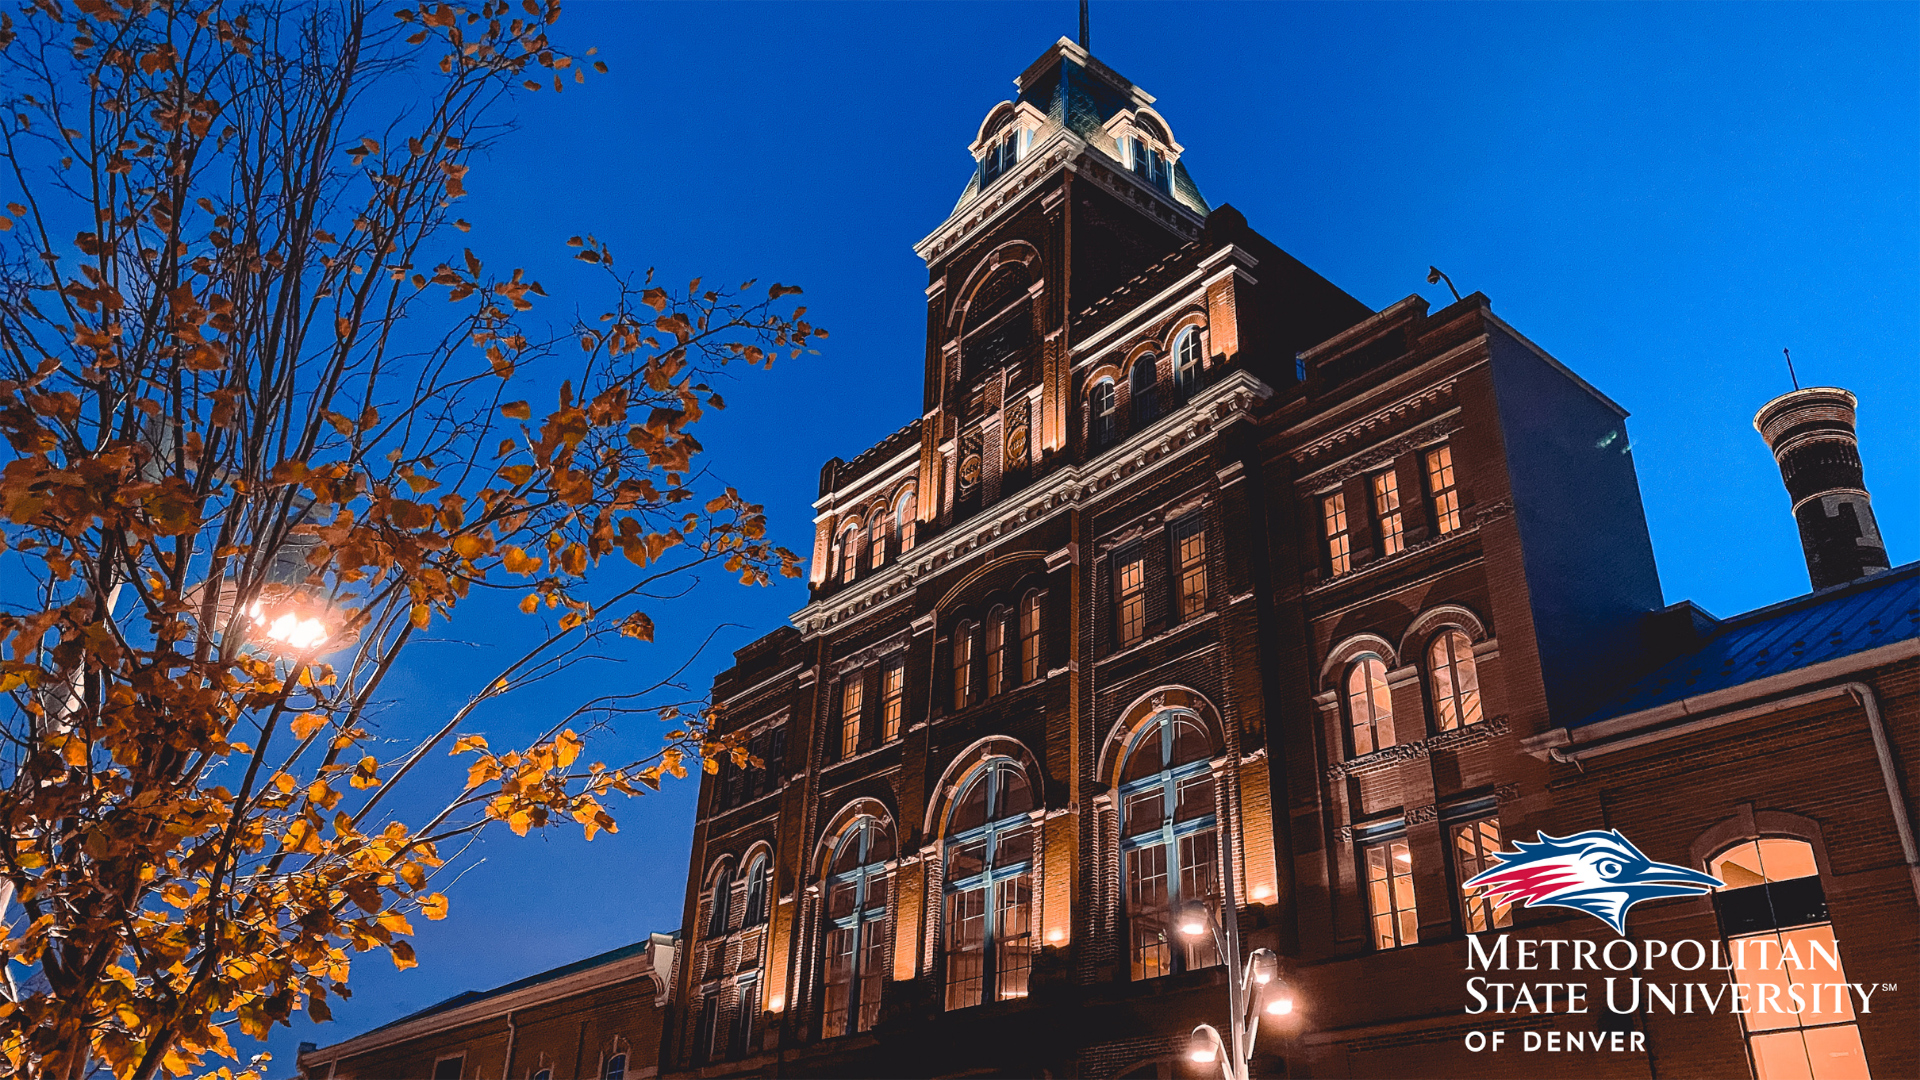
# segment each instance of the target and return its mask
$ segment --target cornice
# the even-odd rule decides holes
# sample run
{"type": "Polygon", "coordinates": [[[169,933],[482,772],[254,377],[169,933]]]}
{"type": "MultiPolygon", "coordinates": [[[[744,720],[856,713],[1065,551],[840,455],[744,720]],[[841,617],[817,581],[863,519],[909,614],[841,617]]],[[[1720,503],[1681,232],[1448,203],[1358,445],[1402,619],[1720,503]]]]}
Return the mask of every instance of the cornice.
{"type": "Polygon", "coordinates": [[[944,571],[955,559],[969,555],[984,544],[1001,542],[1024,533],[1059,511],[1128,483],[1174,457],[1209,441],[1221,429],[1251,413],[1274,392],[1265,383],[1243,369],[1232,369],[1220,381],[1197,392],[1187,405],[1172,412],[1131,439],[1084,464],[1062,466],[965,523],[919,545],[886,568],[792,614],[790,622],[806,636],[813,637],[855,615],[910,594],[929,575],[944,571]]]}

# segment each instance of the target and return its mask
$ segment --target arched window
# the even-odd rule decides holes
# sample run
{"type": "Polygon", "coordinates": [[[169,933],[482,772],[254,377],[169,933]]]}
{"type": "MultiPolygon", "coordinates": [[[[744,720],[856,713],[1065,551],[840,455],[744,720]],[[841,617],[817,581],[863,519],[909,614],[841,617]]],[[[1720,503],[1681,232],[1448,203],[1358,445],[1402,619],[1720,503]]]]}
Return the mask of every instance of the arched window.
{"type": "Polygon", "coordinates": [[[945,870],[946,1009],[953,1009],[1026,996],[1032,945],[1031,922],[1033,829],[1030,815],[1034,801],[1026,775],[1016,762],[1002,757],[978,771],[955,802],[948,825],[945,870]]]}
{"type": "Polygon", "coordinates": [[[1429,653],[1429,677],[1439,731],[1444,731],[1473,724],[1481,720],[1483,713],[1472,644],[1465,633],[1457,629],[1449,629],[1432,641],[1429,653]]]}
{"type": "Polygon", "coordinates": [[[730,858],[715,876],[710,891],[710,906],[707,927],[707,938],[723,938],[731,929],[731,898],[735,871],[730,858]]]}
{"type": "Polygon", "coordinates": [[[1022,601],[1020,612],[1021,678],[1023,683],[1035,681],[1041,674],[1041,616],[1041,593],[1036,590],[1027,593],[1022,601]]]}
{"type": "Polygon", "coordinates": [[[1354,753],[1357,757],[1396,743],[1390,691],[1387,683],[1385,663],[1377,656],[1368,653],[1353,663],[1347,674],[1347,700],[1354,753]]]}
{"type": "Polygon", "coordinates": [[[887,861],[893,857],[893,842],[879,820],[865,815],[848,827],[836,843],[826,883],[826,940],[824,978],[823,1038],[870,1029],[878,1018],[885,956],[884,929],[888,903],[887,861]]]}
{"type": "Polygon", "coordinates": [[[627,1058],[625,1054],[616,1054],[608,1059],[602,1075],[602,1080],[624,1080],[626,1069],[627,1058]]]}
{"type": "Polygon", "coordinates": [[[1089,392],[1090,426],[1091,440],[1095,450],[1105,449],[1114,442],[1117,432],[1117,400],[1114,384],[1111,379],[1100,379],[1089,392]]]}
{"type": "Polygon", "coordinates": [[[902,555],[911,550],[914,545],[917,520],[917,489],[909,488],[897,501],[894,514],[897,540],[897,549],[902,555]]]}
{"type": "Polygon", "coordinates": [[[1156,359],[1151,353],[1136,360],[1129,378],[1133,429],[1138,430],[1156,419],[1159,414],[1157,391],[1156,359]]]}
{"type": "Polygon", "coordinates": [[[764,854],[755,859],[748,871],[746,904],[742,922],[742,927],[752,927],[764,924],[768,918],[767,896],[769,884],[769,860],[764,854]]]}
{"type": "Polygon", "coordinates": [[[963,623],[955,628],[952,641],[953,685],[953,707],[956,712],[967,707],[973,700],[973,671],[975,626],[970,623],[963,623]]]}
{"type": "Polygon", "coordinates": [[[1138,732],[1129,746],[1118,791],[1122,817],[1121,842],[1133,979],[1140,980],[1220,963],[1211,937],[1191,938],[1175,935],[1170,920],[1174,905],[1187,900],[1206,900],[1219,894],[1219,861],[1210,742],[1198,719],[1188,712],[1164,710],[1138,732]]]}
{"type": "Polygon", "coordinates": [[[840,576],[843,583],[853,581],[856,575],[859,544],[861,533],[859,523],[855,522],[847,525],[842,531],[840,545],[840,576]]]}
{"type": "Polygon", "coordinates": [[[541,1069],[533,1074],[532,1080],[552,1080],[551,1069],[541,1069]]]}
{"type": "Polygon", "coordinates": [[[884,508],[874,512],[869,528],[870,566],[877,571],[884,565],[886,559],[889,528],[888,516],[884,508]]]}
{"type": "Polygon", "coordinates": [[[1852,997],[1831,922],[1815,852],[1804,840],[1783,838],[1747,840],[1709,860],[1709,871],[1726,884],[1714,893],[1715,910],[1747,1002],[1758,1003],[1741,1017],[1756,1077],[1792,1077],[1825,1080],[1870,1076],[1859,1034],[1852,997]],[[1790,1012],[1789,984],[1799,983],[1803,1009],[1790,1012]],[[1815,996],[1807,991],[1824,986],[1837,987],[1815,996]],[[1780,1004],[1775,1009],[1762,1005],[1771,997],[1780,1004]]]}
{"type": "Polygon", "coordinates": [[[1175,342],[1173,368],[1175,393],[1180,401],[1184,401],[1197,389],[1201,368],[1201,347],[1198,327],[1187,327],[1175,342]]]}
{"type": "Polygon", "coordinates": [[[986,693],[990,697],[1001,693],[1005,687],[1005,650],[1006,610],[996,606],[990,611],[985,629],[986,671],[986,693]]]}

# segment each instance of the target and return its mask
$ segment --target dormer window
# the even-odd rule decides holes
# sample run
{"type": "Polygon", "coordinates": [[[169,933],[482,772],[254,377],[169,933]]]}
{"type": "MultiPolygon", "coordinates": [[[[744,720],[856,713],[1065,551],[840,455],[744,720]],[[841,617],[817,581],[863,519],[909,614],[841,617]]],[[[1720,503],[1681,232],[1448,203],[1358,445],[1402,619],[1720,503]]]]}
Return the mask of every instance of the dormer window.
{"type": "Polygon", "coordinates": [[[1138,136],[1130,136],[1123,140],[1127,165],[1135,174],[1148,182],[1164,193],[1171,195],[1171,164],[1163,152],[1138,136]]]}
{"type": "Polygon", "coordinates": [[[981,160],[981,188],[986,187],[1010,169],[1024,157],[1030,143],[1031,132],[1025,129],[1008,129],[993,143],[988,146],[981,160]]]}

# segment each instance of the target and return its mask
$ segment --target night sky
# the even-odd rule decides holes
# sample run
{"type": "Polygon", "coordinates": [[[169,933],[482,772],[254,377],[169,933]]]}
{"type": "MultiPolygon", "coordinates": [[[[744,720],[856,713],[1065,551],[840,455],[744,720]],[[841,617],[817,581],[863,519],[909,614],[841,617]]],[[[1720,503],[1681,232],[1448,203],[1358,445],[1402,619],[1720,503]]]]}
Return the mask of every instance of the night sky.
{"type": "MultiPolygon", "coordinates": [[[[1495,312],[1624,406],[1665,594],[1725,617],[1806,591],[1805,568],[1777,470],[1750,422],[1761,403],[1790,388],[1780,349],[1790,346],[1802,381],[1856,391],[1867,480],[1895,565],[1920,553],[1920,5],[1172,4],[1100,3],[1093,8],[1094,54],[1154,95],[1210,204],[1233,204],[1267,237],[1376,310],[1416,292],[1443,307],[1447,290],[1424,283],[1429,263],[1491,298],[1495,312]]],[[[492,263],[527,266],[554,296],[554,313],[595,308],[589,271],[568,259],[566,237],[593,232],[629,267],[657,266],[668,280],[798,282],[830,336],[817,355],[739,374],[724,413],[697,428],[715,474],[767,505],[777,537],[806,554],[820,464],[852,457],[913,418],[921,400],[926,272],[910,247],[943,221],[970,176],[966,144],[1017,73],[1078,21],[1072,1],[1015,4],[573,4],[556,30],[574,50],[596,45],[612,74],[517,105],[520,128],[468,174],[470,235],[449,237],[449,256],[468,243],[492,263]]],[[[301,1024],[273,1039],[274,1076],[292,1075],[297,1041],[336,1042],[467,989],[484,989],[678,926],[697,784],[692,778],[615,808],[621,832],[585,844],[574,827],[520,840],[504,830],[472,849],[446,922],[417,921],[420,967],[398,974],[383,954],[362,956],[332,1025],[301,1024]]],[[[558,705],[653,678],[686,659],[713,625],[727,623],[685,677],[703,688],[736,648],[777,627],[806,601],[801,581],[753,591],[716,580],[655,611],[659,640],[563,684],[507,698],[477,723],[497,748],[546,727],[558,705]]],[[[482,599],[408,659],[380,722],[395,734],[438,726],[500,659],[524,617],[482,599]]],[[[659,736],[639,723],[605,738],[591,756],[611,761],[659,736]]],[[[446,760],[430,783],[458,784],[459,763],[446,760]]]]}

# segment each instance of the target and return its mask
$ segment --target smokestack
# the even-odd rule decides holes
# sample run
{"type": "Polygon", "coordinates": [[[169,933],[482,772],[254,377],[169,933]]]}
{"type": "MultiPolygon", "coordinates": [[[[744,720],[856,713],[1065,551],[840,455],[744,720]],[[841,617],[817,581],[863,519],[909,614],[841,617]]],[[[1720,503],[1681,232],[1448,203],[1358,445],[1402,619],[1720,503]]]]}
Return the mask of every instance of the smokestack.
{"type": "Polygon", "coordinates": [[[1855,429],[1856,397],[1849,391],[1829,386],[1798,389],[1771,400],[1757,414],[1753,423],[1774,454],[1791,499],[1813,588],[1817,590],[1885,571],[1890,565],[1864,482],[1855,429]]]}

